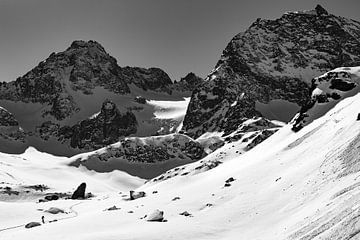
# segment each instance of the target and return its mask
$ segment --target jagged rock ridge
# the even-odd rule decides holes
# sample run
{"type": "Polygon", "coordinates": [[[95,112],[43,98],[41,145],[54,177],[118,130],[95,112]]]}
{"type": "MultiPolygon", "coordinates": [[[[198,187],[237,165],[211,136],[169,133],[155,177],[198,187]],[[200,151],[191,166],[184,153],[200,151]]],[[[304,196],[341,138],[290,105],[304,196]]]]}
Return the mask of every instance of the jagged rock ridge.
{"type": "Polygon", "coordinates": [[[176,90],[185,91],[189,91],[191,92],[203,82],[205,80],[191,72],[184,77],[182,78],[177,82],[174,82],[172,89],[176,90]]]}
{"type": "MultiPolygon", "coordinates": [[[[146,104],[146,100],[174,100],[179,101],[191,94],[187,89],[179,87],[174,89],[174,85],[168,75],[162,70],[158,68],[120,67],[114,57],[110,56],[98,42],[77,40],[73,42],[65,51],[51,54],[46,60],[41,62],[33,69],[15,81],[6,83],[0,83],[0,105],[5,107],[12,113],[26,133],[31,137],[31,141],[27,143],[43,151],[47,151],[59,155],[72,155],[79,151],[92,150],[116,142],[121,137],[132,135],[141,137],[156,134],[167,123],[154,118],[154,106],[146,104]],[[98,118],[88,119],[99,110],[98,106],[103,103],[107,98],[119,107],[121,114],[109,125],[103,122],[108,120],[98,118]],[[60,142],[57,147],[48,146],[52,140],[60,142]],[[136,96],[143,96],[142,104],[134,100],[136,96]]],[[[0,150],[5,152],[18,153],[24,150],[25,145],[19,150],[14,141],[14,152],[10,147],[0,146],[0,150]]]]}
{"type": "Polygon", "coordinates": [[[127,67],[123,68],[117,65],[116,59],[109,55],[101,45],[95,41],[74,41],[69,48],[62,52],[56,53],[52,53],[46,60],[39,63],[38,66],[13,82],[0,84],[0,99],[6,100],[49,104],[50,110],[42,112],[45,115],[50,115],[58,120],[62,120],[70,116],[79,109],[71,93],[73,91],[80,91],[85,94],[92,94],[93,89],[98,86],[103,87],[108,90],[115,93],[122,94],[130,93],[129,84],[134,84],[140,88],[154,90],[166,90],[168,85],[172,84],[171,80],[165,72],[157,68],[152,68],[148,69],[127,67]]]}

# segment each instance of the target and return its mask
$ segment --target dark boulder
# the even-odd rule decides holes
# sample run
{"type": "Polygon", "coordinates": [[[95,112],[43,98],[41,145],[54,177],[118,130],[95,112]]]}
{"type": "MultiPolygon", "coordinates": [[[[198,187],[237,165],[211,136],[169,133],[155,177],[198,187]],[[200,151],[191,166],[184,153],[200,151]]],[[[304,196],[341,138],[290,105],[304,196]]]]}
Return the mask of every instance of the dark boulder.
{"type": "Polygon", "coordinates": [[[145,192],[141,191],[140,192],[132,191],[131,189],[130,194],[130,200],[134,200],[140,198],[145,197],[146,193],[145,195],[145,192]]]}
{"type": "Polygon", "coordinates": [[[71,199],[84,199],[85,197],[86,183],[81,183],[79,186],[74,192],[71,197],[71,199]]]}
{"type": "Polygon", "coordinates": [[[236,180],[232,177],[231,177],[224,182],[229,183],[234,181],[236,180]]]}
{"type": "Polygon", "coordinates": [[[164,212],[159,210],[155,210],[154,212],[150,214],[147,218],[147,221],[153,221],[160,222],[164,221],[164,216],[163,218],[164,212]]]}
{"type": "Polygon", "coordinates": [[[31,222],[27,224],[26,223],[25,228],[31,228],[39,226],[41,226],[41,223],[37,222],[31,222]]]}

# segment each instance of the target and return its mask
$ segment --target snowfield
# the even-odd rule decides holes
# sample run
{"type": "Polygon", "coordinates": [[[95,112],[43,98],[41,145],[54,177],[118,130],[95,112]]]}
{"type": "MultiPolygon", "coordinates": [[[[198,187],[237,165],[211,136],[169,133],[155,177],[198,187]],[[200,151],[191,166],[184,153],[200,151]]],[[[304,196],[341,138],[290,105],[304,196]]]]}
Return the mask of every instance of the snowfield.
{"type": "Polygon", "coordinates": [[[170,119],[183,120],[184,116],[185,116],[188,105],[190,101],[190,100],[189,96],[188,98],[184,98],[184,100],[182,101],[163,101],[151,100],[147,101],[148,104],[154,106],[155,110],[154,114],[156,118],[161,119],[170,119]]]}
{"type": "MultiPolygon", "coordinates": [[[[96,197],[86,200],[62,200],[40,203],[34,201],[9,201],[0,203],[0,219],[0,239],[75,239],[205,239],[349,239],[358,237],[359,229],[357,218],[360,214],[360,206],[358,202],[360,195],[359,170],[360,122],[356,120],[360,105],[360,94],[342,101],[322,117],[316,120],[296,133],[291,131],[291,126],[287,125],[255,148],[240,155],[233,151],[223,151],[221,159],[223,163],[212,169],[194,174],[178,175],[161,182],[150,182],[136,189],[146,193],[145,197],[129,201],[128,193],[123,191],[129,189],[130,184],[120,185],[118,181],[100,182],[98,176],[90,177],[91,174],[73,169],[80,176],[89,176],[83,179],[96,197]],[[165,222],[147,222],[146,217],[157,209],[164,211],[165,222]],[[46,222],[58,218],[57,222],[48,222],[38,227],[27,229],[20,225],[33,221],[40,221],[40,215],[45,215],[46,222]],[[65,210],[68,214],[51,215],[40,210],[57,207],[65,210]],[[5,228],[18,225],[18,228],[3,230],[5,228]],[[105,210],[116,205],[113,211],[105,210]]],[[[55,188],[68,189],[79,183],[79,178],[69,179],[68,175],[53,175],[67,160],[47,156],[48,169],[41,172],[24,171],[18,174],[24,179],[34,179],[55,188]],[[44,171],[54,179],[43,178],[44,171]]],[[[1,155],[3,174],[14,172],[19,168],[25,170],[25,166],[9,165],[11,157],[14,162],[23,161],[28,165],[27,171],[35,162],[15,158],[38,159],[41,154],[29,149],[24,156],[1,155]]],[[[139,182],[128,175],[123,180],[133,183],[132,187],[137,186],[139,182]]],[[[208,156],[207,159],[217,160],[221,148],[208,156]]],[[[14,181],[20,181],[20,177],[16,177],[14,181]]]]}

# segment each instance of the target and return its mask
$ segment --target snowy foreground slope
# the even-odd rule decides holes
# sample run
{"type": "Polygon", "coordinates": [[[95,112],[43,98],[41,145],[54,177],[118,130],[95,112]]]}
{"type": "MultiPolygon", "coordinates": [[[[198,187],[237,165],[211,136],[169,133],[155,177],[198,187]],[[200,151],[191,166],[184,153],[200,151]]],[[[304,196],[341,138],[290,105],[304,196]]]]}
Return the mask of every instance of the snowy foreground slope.
{"type": "MultiPolygon", "coordinates": [[[[165,181],[145,184],[137,190],[146,191],[146,196],[129,202],[119,186],[117,191],[107,188],[100,192],[93,192],[97,197],[87,200],[61,200],[44,203],[24,202],[0,202],[0,228],[8,227],[24,224],[30,221],[38,221],[42,212],[38,210],[56,207],[64,209],[69,214],[45,215],[46,221],[59,219],[59,221],[45,224],[36,228],[28,229],[21,227],[0,232],[0,239],[97,239],[326,239],[357,239],[360,227],[357,220],[360,215],[360,206],[358,202],[360,195],[359,169],[360,122],[356,121],[360,106],[360,95],[358,94],[342,101],[322,117],[314,121],[295,134],[291,129],[291,125],[286,126],[252,150],[240,155],[234,151],[223,151],[221,158],[222,164],[210,170],[193,175],[178,175],[165,181]],[[152,213],[156,208],[164,211],[165,222],[147,222],[143,217],[152,213]],[[236,180],[224,187],[225,181],[232,177],[236,180]],[[119,209],[112,211],[105,210],[115,205],[119,209]],[[188,212],[191,216],[178,215],[184,211],[188,212]]],[[[218,160],[222,147],[201,161],[218,160]]],[[[88,181],[89,189],[96,183],[88,181]]],[[[57,181],[62,181],[62,177],[58,177],[57,181]]]]}

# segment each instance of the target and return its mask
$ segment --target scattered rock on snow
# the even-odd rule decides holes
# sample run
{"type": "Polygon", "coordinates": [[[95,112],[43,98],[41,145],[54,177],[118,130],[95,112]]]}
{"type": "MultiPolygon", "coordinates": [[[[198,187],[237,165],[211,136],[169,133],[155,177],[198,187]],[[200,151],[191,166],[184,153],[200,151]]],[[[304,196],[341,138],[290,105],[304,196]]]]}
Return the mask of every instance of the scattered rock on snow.
{"type": "Polygon", "coordinates": [[[173,201],[180,200],[180,197],[175,197],[171,200],[173,201]]]}
{"type": "Polygon", "coordinates": [[[114,205],[114,206],[111,207],[104,210],[107,211],[119,210],[122,208],[119,208],[114,205]]]}
{"type": "Polygon", "coordinates": [[[47,210],[44,211],[52,214],[64,213],[66,212],[62,209],[55,207],[51,207],[47,210]]]}
{"type": "Polygon", "coordinates": [[[145,197],[146,193],[145,195],[145,192],[141,191],[140,192],[132,191],[131,189],[130,194],[130,200],[134,200],[140,198],[145,197]]]}
{"type": "Polygon", "coordinates": [[[41,226],[41,223],[37,222],[31,222],[27,224],[26,223],[25,228],[31,228],[39,226],[41,226]]]}
{"type": "Polygon", "coordinates": [[[178,215],[182,215],[188,217],[192,217],[192,214],[191,214],[186,211],[183,212],[178,215]]]}
{"type": "Polygon", "coordinates": [[[163,216],[164,212],[157,209],[158,210],[156,210],[148,216],[146,220],[149,221],[154,221],[161,222],[165,219],[164,218],[163,216]]]}

